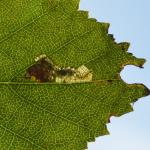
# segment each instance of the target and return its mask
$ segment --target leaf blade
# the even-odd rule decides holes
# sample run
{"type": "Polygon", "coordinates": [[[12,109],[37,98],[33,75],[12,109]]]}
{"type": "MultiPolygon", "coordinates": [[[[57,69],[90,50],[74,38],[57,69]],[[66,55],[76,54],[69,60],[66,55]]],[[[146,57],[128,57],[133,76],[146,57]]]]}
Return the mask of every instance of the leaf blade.
{"type": "Polygon", "coordinates": [[[1,29],[0,36],[0,105],[0,129],[2,134],[0,135],[1,147],[7,149],[58,149],[56,150],[64,149],[68,150],[72,149],[79,150],[87,148],[87,141],[93,141],[98,136],[108,134],[106,125],[109,121],[110,116],[120,116],[133,110],[130,104],[134,102],[139,98],[150,94],[150,92],[143,84],[135,84],[129,85],[123,82],[119,75],[122,68],[129,63],[140,67],[144,64],[145,60],[136,58],[131,54],[127,53],[128,43],[117,44],[112,36],[108,32],[109,23],[99,23],[94,19],[88,19],[88,12],[78,10],[79,0],[70,1],[66,0],[61,1],[53,0],[40,0],[37,5],[34,1],[25,3],[22,11],[23,1],[14,1],[14,6],[10,7],[4,11],[3,6],[4,1],[1,1],[0,14],[3,21],[0,25],[1,29]],[[28,67],[34,64],[34,58],[41,54],[45,54],[54,60],[54,63],[62,67],[71,66],[77,68],[83,64],[93,71],[93,81],[88,83],[65,84],[47,83],[42,84],[30,82],[23,78],[28,67]],[[10,21],[13,14],[5,15],[15,6],[18,8],[11,13],[17,13],[14,20],[10,25],[10,21]],[[25,14],[28,10],[30,15],[25,14]],[[33,6],[33,10],[29,11],[33,6]]]}

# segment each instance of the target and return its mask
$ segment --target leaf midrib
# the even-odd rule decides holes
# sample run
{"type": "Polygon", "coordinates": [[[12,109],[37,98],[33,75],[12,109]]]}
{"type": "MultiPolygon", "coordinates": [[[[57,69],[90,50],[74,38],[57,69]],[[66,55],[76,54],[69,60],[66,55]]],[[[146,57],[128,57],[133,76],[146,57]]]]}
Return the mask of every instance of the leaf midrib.
{"type": "Polygon", "coordinates": [[[48,82],[43,83],[45,82],[14,82],[8,81],[9,82],[5,81],[7,82],[3,81],[5,82],[0,82],[0,85],[61,85],[59,84],[63,85],[78,84],[82,84],[97,83],[103,82],[118,81],[123,81],[120,79],[105,79],[101,80],[95,80],[87,82],[83,82],[73,83],[62,83],[48,82]]]}

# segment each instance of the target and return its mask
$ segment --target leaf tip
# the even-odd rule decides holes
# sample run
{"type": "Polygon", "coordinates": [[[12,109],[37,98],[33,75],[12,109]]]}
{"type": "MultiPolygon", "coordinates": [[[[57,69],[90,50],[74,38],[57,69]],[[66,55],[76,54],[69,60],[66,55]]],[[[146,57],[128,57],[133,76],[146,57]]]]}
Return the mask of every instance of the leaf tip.
{"type": "Polygon", "coordinates": [[[145,59],[141,58],[137,58],[136,63],[137,61],[137,66],[140,68],[145,68],[143,67],[146,61],[145,59]]]}
{"type": "Polygon", "coordinates": [[[143,84],[142,85],[144,86],[145,96],[149,96],[150,94],[150,89],[143,84]]]}

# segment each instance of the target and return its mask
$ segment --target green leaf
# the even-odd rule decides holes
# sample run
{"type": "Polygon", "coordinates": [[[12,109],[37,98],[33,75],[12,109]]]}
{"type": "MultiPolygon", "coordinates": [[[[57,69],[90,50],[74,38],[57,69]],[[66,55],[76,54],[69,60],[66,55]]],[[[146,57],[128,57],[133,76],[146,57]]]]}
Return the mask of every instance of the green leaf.
{"type": "Polygon", "coordinates": [[[133,110],[131,104],[142,97],[150,94],[150,91],[142,84],[127,84],[121,79],[119,74],[121,70],[125,65],[129,64],[142,67],[145,61],[144,59],[139,59],[127,52],[129,45],[127,42],[117,44],[112,35],[108,34],[109,23],[100,23],[92,18],[88,18],[88,12],[78,10],[79,0],[34,0],[30,1],[24,0],[19,0],[7,1],[1,0],[0,3],[0,148],[3,149],[19,150],[23,149],[46,150],[83,150],[87,148],[87,142],[94,141],[96,137],[108,134],[106,125],[109,121],[110,116],[120,116],[133,110]],[[93,78],[92,82],[80,83],[74,83],[70,84],[64,83],[47,82],[45,83],[33,82],[25,78],[26,70],[35,63],[34,59],[41,54],[45,54],[54,61],[55,64],[62,67],[72,67],[77,68],[84,64],[88,69],[92,70],[93,78]]]}

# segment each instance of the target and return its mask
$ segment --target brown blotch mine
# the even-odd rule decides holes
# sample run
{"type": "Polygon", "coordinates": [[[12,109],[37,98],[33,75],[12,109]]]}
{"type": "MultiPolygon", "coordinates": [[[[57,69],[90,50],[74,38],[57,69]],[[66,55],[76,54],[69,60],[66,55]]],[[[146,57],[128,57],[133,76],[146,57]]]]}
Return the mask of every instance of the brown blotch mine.
{"type": "Polygon", "coordinates": [[[31,79],[31,80],[35,79],[33,80],[40,82],[44,82],[53,81],[53,76],[54,68],[53,64],[45,60],[45,58],[43,58],[41,59],[35,63],[35,64],[28,68],[26,73],[26,77],[31,79]]]}

